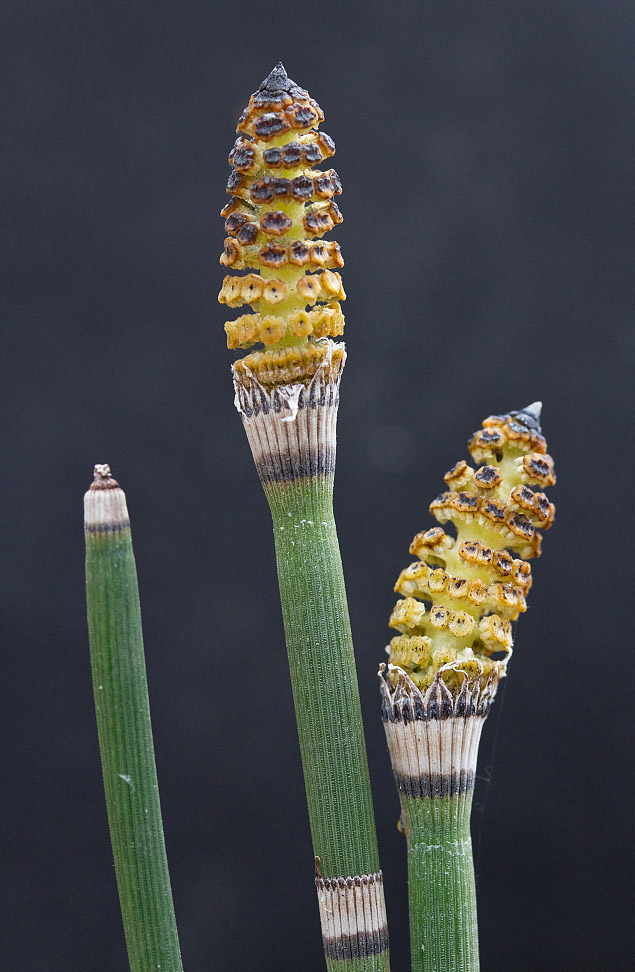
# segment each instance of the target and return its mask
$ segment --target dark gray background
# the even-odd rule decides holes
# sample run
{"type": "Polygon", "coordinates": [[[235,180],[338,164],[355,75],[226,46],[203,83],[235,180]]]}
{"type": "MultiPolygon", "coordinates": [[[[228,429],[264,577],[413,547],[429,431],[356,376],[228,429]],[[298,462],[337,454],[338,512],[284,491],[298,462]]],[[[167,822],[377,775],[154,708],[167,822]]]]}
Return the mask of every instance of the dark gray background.
{"type": "Polygon", "coordinates": [[[632,383],[634,356],[633,230],[635,13],[627,0],[294,3],[4,0],[1,17],[3,288],[1,643],[3,934],[2,967],[27,972],[120,972],[126,965],[101,787],[84,615],[81,499],[96,462],[109,462],[128,493],[140,576],[156,746],[175,899],[187,972],[322,970],[312,859],[280,616],[268,512],[234,406],[218,291],[226,160],[240,109],[277,60],[322,104],[344,186],[342,228],[349,358],[342,387],[336,505],[354,629],[396,971],[407,969],[405,849],[378,709],[376,670],[387,639],[393,587],[415,532],[432,524],[426,508],[483,416],[544,399],[544,426],[559,475],[557,524],[547,537],[506,687],[486,728],[479,792],[474,816],[484,972],[600,972],[631,967],[633,951],[632,712],[632,383]]]}

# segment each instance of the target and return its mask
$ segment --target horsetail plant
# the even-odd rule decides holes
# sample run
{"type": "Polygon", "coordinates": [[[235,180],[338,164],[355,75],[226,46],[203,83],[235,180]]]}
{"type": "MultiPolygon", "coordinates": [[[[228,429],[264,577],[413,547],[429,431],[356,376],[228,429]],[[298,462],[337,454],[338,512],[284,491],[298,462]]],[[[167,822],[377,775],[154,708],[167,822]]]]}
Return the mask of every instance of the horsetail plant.
{"type": "Polygon", "coordinates": [[[319,908],[327,969],[345,972],[386,972],[389,968],[386,918],[350,625],[332,503],[339,387],[345,356],[344,346],[328,339],[342,334],[344,320],[339,303],[345,296],[338,268],[344,265],[338,244],[321,238],[342,219],[333,197],[342,191],[336,171],[311,168],[334,153],[333,140],[317,130],[324,115],[315,101],[289,78],[279,63],[251,98],[238,123],[238,138],[229,158],[232,169],[227,188],[231,200],[222,211],[228,236],[220,263],[234,271],[248,269],[246,276],[226,275],[218,300],[232,308],[247,304],[253,311],[225,324],[229,349],[247,348],[260,341],[266,349],[253,351],[233,364],[235,398],[272,515],[280,592],[314,851],[319,908]]]}
{"type": "Polygon", "coordinates": [[[415,536],[409,551],[418,559],[402,572],[394,589],[401,595],[389,623],[401,633],[389,643],[389,664],[380,668],[383,717],[391,760],[402,808],[402,824],[407,840],[412,972],[479,972],[479,958],[475,887],[470,832],[470,814],[479,741],[483,724],[512,651],[511,623],[526,609],[526,596],[531,584],[531,569],[525,558],[540,556],[541,530],[551,526],[555,510],[544,493],[535,490],[555,483],[554,466],[540,428],[540,402],[519,411],[488,418],[467,445],[478,470],[461,461],[444,477],[449,488],[430,505],[430,511],[442,525],[450,521],[457,531],[454,539],[438,526],[415,536]]]}
{"type": "MultiPolygon", "coordinates": [[[[342,218],[333,198],[342,191],[336,171],[312,168],[335,153],[332,140],[317,129],[324,116],[316,102],[277,65],[251,98],[237,125],[239,136],[230,155],[229,202],[222,211],[227,233],[221,264],[234,271],[225,277],[218,300],[232,308],[248,305],[252,310],[225,324],[229,349],[265,345],[233,363],[235,398],[272,516],[281,600],[312,837],[323,944],[328,972],[389,972],[388,934],[350,625],[333,509],[337,409],[346,350],[331,339],[343,333],[341,255],[338,243],[322,239],[342,218]]],[[[480,733],[512,651],[511,623],[524,611],[532,573],[526,558],[540,555],[541,530],[551,526],[555,509],[540,488],[556,483],[540,424],[539,402],[519,411],[487,418],[468,446],[478,470],[461,460],[445,477],[449,488],[429,506],[439,523],[455,525],[455,538],[438,526],[416,536],[409,551],[419,559],[400,574],[395,590],[401,595],[389,622],[400,634],[389,643],[389,663],[380,667],[383,719],[407,837],[412,972],[479,972],[475,884],[470,835],[471,805],[480,733]]],[[[167,865],[152,739],[135,564],[125,495],[103,464],[85,498],[87,604],[94,690],[108,817],[131,972],[183,972],[167,865]]]]}
{"type": "Polygon", "coordinates": [[[88,621],[94,694],[108,818],[122,915],[131,972],[183,972],[167,862],[156,773],[145,666],[137,577],[125,495],[111,475],[108,465],[96,465],[93,484],[85,496],[86,581],[88,621]]]}

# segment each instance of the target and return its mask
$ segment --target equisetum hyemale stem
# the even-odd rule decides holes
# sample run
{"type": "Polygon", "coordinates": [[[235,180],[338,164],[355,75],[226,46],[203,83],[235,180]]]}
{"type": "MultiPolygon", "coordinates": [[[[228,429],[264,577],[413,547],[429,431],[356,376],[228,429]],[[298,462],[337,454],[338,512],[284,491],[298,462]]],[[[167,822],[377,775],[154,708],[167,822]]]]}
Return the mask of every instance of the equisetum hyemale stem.
{"type": "Polygon", "coordinates": [[[85,496],[86,575],[88,619],[93,685],[108,818],[120,901],[131,972],[183,972],[167,864],[153,747],[137,579],[126,500],[107,465],[96,465],[94,482],[85,496]]]}
{"type": "Polygon", "coordinates": [[[554,508],[540,488],[555,483],[554,467],[539,426],[540,403],[522,410],[486,419],[467,445],[478,470],[461,460],[445,477],[449,488],[431,504],[430,510],[440,523],[452,522],[456,538],[437,527],[415,536],[409,551],[418,559],[401,573],[395,589],[401,595],[389,623],[401,633],[389,643],[389,664],[380,668],[383,717],[395,779],[401,799],[403,829],[407,839],[412,961],[413,972],[478,972],[479,960],[475,886],[470,833],[471,803],[481,729],[512,651],[511,622],[526,610],[526,596],[531,584],[531,569],[525,558],[540,555],[540,529],[547,529],[553,521],[554,508]]]}
{"type": "Polygon", "coordinates": [[[239,137],[230,156],[229,203],[223,211],[228,235],[221,263],[235,271],[252,268],[259,273],[226,276],[218,299],[232,308],[246,303],[255,310],[225,324],[229,348],[266,345],[234,363],[235,398],[272,514],[281,599],[316,865],[316,882],[327,968],[355,972],[385,972],[389,967],[386,919],[350,626],[332,503],[337,409],[345,349],[328,338],[342,334],[343,316],[338,302],[345,297],[338,269],[343,263],[338,244],[320,238],[342,219],[333,197],[342,190],[335,170],[317,171],[311,167],[334,153],[333,140],[316,129],[324,115],[308,93],[291,81],[280,63],[252,96],[238,124],[239,137]]]}

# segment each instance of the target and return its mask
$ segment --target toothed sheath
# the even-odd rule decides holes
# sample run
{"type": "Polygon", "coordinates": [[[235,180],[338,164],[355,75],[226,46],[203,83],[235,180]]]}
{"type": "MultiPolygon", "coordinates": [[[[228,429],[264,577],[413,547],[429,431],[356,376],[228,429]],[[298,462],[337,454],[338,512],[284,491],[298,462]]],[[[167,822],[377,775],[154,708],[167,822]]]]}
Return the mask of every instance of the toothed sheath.
{"type": "Polygon", "coordinates": [[[345,298],[338,269],[343,263],[337,244],[318,239],[342,219],[332,197],[341,191],[336,172],[317,172],[309,167],[334,153],[333,141],[316,131],[322,112],[306,92],[289,79],[280,63],[254,94],[238,125],[240,136],[229,159],[234,169],[228,188],[233,197],[223,213],[229,235],[221,262],[232,269],[253,268],[260,272],[225,278],[219,299],[230,306],[249,304],[255,311],[226,324],[229,348],[265,345],[234,364],[235,398],[272,514],[280,592],[316,866],[316,885],[327,969],[345,972],[386,972],[389,968],[386,920],[350,626],[332,503],[339,387],[346,352],[328,338],[342,333],[343,319],[338,301],[345,298]]]}
{"type": "Polygon", "coordinates": [[[117,882],[131,972],[182,972],[182,968],[163,833],[151,728],[136,570],[125,496],[106,465],[95,466],[95,480],[85,497],[86,583],[92,674],[105,793],[117,882]]]}
{"type": "Polygon", "coordinates": [[[407,837],[412,965],[413,972],[479,972],[476,902],[470,830],[470,816],[479,741],[482,727],[512,651],[511,622],[526,609],[526,596],[531,584],[531,569],[523,558],[540,555],[540,532],[553,522],[554,507],[538,488],[555,483],[554,471],[539,424],[540,407],[538,403],[518,412],[490,417],[470,440],[469,450],[480,467],[476,470],[461,460],[445,477],[448,487],[429,507],[440,523],[452,522],[456,530],[456,538],[437,527],[416,535],[409,551],[419,558],[400,574],[395,590],[404,596],[395,607],[389,623],[401,633],[390,642],[388,667],[381,665],[382,713],[394,775],[401,801],[403,828],[407,837]]]}

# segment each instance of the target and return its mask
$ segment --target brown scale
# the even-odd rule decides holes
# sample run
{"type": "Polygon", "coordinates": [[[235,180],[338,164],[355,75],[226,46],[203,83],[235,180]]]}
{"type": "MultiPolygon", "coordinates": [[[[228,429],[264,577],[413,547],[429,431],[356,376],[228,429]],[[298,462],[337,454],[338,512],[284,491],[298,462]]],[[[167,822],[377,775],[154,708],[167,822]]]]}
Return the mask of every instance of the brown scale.
{"type": "Polygon", "coordinates": [[[540,556],[541,531],[552,525],[555,509],[545,494],[537,489],[556,483],[552,458],[546,454],[546,444],[539,425],[540,407],[538,403],[520,411],[485,419],[482,429],[472,436],[467,447],[479,467],[475,469],[462,459],[444,476],[448,487],[429,507],[440,524],[451,523],[457,532],[455,538],[437,526],[415,535],[409,550],[418,559],[401,573],[394,590],[401,595],[389,623],[401,633],[390,642],[390,663],[404,670],[420,688],[427,688],[441,668],[449,689],[459,691],[464,677],[501,678],[512,650],[512,624],[527,607],[526,598],[531,586],[531,569],[525,558],[540,556]]]}
{"type": "Polygon", "coordinates": [[[228,158],[232,169],[226,186],[230,199],[222,211],[227,236],[220,262],[233,273],[224,279],[218,301],[234,308],[246,303],[253,309],[252,322],[246,314],[225,324],[229,348],[247,348],[257,343],[264,344],[267,352],[250,354],[239,374],[247,374],[246,367],[269,380],[279,352],[281,381],[291,373],[305,373],[307,362],[322,360],[326,352],[324,348],[305,353],[300,349],[342,334],[344,319],[338,303],[346,297],[338,271],[344,264],[338,243],[321,238],[343,220],[334,199],[343,190],[336,170],[314,168],[334,154],[335,146],[330,136],[316,130],[324,116],[318,104],[288,76],[280,63],[256,91],[238,121],[238,136],[228,158]],[[291,368],[287,351],[291,348],[301,352],[291,368]],[[253,270],[244,277],[234,273],[253,270]]]}
{"type": "Polygon", "coordinates": [[[294,200],[305,203],[331,199],[342,192],[341,183],[335,169],[325,172],[310,172],[291,179],[282,177],[266,176],[250,181],[249,177],[234,171],[227,180],[226,192],[234,198],[258,205],[280,199],[294,200]]]}

